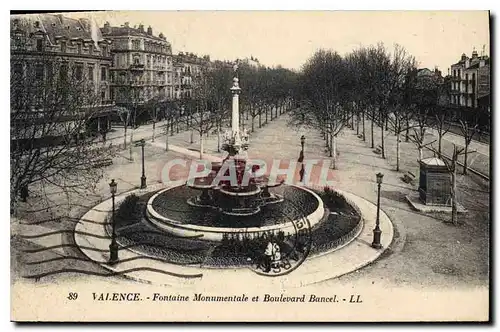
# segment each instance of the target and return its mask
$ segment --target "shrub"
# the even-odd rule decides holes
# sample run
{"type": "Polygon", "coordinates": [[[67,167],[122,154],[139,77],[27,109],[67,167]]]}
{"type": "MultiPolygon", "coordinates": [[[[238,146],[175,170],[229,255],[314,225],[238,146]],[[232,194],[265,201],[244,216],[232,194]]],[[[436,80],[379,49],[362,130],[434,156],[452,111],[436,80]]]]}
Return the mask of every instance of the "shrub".
{"type": "Polygon", "coordinates": [[[141,204],[139,204],[139,198],[136,194],[132,194],[127,196],[121,204],[116,212],[116,218],[117,223],[124,224],[131,223],[129,222],[134,222],[141,218],[142,213],[141,208],[141,204]]]}

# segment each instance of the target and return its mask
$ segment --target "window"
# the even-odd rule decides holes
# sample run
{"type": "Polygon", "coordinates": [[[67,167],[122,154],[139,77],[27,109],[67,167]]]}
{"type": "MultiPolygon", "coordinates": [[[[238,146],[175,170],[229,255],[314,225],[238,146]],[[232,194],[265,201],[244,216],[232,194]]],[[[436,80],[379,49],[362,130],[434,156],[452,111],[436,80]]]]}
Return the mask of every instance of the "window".
{"type": "Polygon", "coordinates": [[[90,44],[89,45],[89,54],[92,55],[93,54],[94,46],[92,43],[90,44]]]}
{"type": "Polygon", "coordinates": [[[133,39],[132,44],[134,50],[139,50],[140,48],[140,40],[134,40],[133,39]]]}
{"type": "Polygon", "coordinates": [[[43,40],[41,39],[37,39],[36,42],[36,50],[40,52],[43,51],[43,40]]]}
{"type": "Polygon", "coordinates": [[[107,76],[106,75],[106,67],[101,67],[101,81],[106,81],[107,76]]]}
{"type": "Polygon", "coordinates": [[[13,75],[17,78],[21,78],[23,74],[23,65],[21,63],[17,63],[13,65],[13,75]]]}
{"type": "Polygon", "coordinates": [[[51,80],[53,77],[53,64],[52,62],[48,62],[46,65],[47,77],[47,79],[51,80]]]}
{"type": "Polygon", "coordinates": [[[78,43],[77,46],[78,53],[81,54],[82,52],[82,44],[80,43],[78,43]]]}
{"type": "Polygon", "coordinates": [[[82,80],[83,76],[83,66],[82,64],[78,64],[77,66],[76,64],[75,71],[75,76],[76,80],[82,80]]]}
{"type": "Polygon", "coordinates": [[[89,66],[88,69],[88,78],[90,81],[94,81],[94,68],[93,66],[89,66]]]}
{"type": "Polygon", "coordinates": [[[67,64],[63,64],[60,66],[59,75],[61,80],[65,80],[67,78],[67,74],[68,68],[67,64]]]}
{"type": "Polygon", "coordinates": [[[103,48],[103,56],[106,57],[108,56],[108,50],[106,46],[103,46],[102,50],[103,48]]]}
{"type": "Polygon", "coordinates": [[[38,80],[42,80],[44,76],[44,68],[42,64],[36,64],[34,69],[35,73],[35,79],[38,80]]]}
{"type": "Polygon", "coordinates": [[[101,94],[101,100],[104,101],[106,97],[106,95],[105,91],[102,91],[101,94]]]}
{"type": "Polygon", "coordinates": [[[66,53],[66,42],[61,42],[61,51],[62,53],[66,53]]]}

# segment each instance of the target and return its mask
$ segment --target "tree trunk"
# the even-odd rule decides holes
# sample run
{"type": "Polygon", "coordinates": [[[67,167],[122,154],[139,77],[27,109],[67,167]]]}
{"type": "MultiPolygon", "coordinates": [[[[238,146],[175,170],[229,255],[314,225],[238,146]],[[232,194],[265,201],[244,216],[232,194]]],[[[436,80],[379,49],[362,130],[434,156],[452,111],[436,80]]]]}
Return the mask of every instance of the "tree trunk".
{"type": "Polygon", "coordinates": [[[397,159],[396,162],[397,162],[396,166],[396,170],[399,171],[400,169],[400,133],[401,132],[397,131],[396,140],[397,138],[396,147],[397,152],[396,159],[397,159]]]}
{"type": "Polygon", "coordinates": [[[439,158],[441,158],[442,150],[442,139],[443,135],[438,135],[438,154],[439,158]]]}
{"type": "Polygon", "coordinates": [[[268,120],[268,109],[266,106],[265,111],[265,123],[267,126],[268,120]]]}
{"type": "Polygon", "coordinates": [[[201,131],[200,136],[200,149],[199,158],[202,159],[203,159],[203,155],[204,145],[203,133],[201,131]]]}
{"type": "Polygon", "coordinates": [[[363,111],[362,114],[362,131],[363,141],[366,141],[365,123],[365,111],[363,111]]]}
{"type": "Polygon", "coordinates": [[[423,147],[420,145],[419,144],[418,151],[419,155],[418,159],[420,162],[423,158],[423,147]]]}
{"type": "Polygon", "coordinates": [[[220,152],[220,135],[221,127],[221,123],[219,123],[221,122],[217,123],[217,152],[220,152]]]}
{"type": "Polygon", "coordinates": [[[191,130],[190,137],[190,143],[193,144],[194,142],[194,136],[193,138],[194,134],[194,130],[191,130]]]}
{"type": "Polygon", "coordinates": [[[409,121],[407,118],[406,123],[406,129],[405,138],[405,142],[409,142],[409,121]]]}
{"type": "Polygon", "coordinates": [[[251,131],[253,134],[254,130],[254,122],[255,118],[256,117],[252,116],[251,123],[251,131]]]}
{"type": "Polygon", "coordinates": [[[124,149],[128,148],[127,147],[127,126],[125,123],[124,130],[124,149]]]}
{"type": "Polygon", "coordinates": [[[329,157],[334,157],[334,161],[335,159],[333,152],[334,146],[333,144],[334,142],[334,137],[332,133],[329,133],[329,157]]]}
{"type": "Polygon", "coordinates": [[[332,164],[332,168],[335,169],[336,169],[337,154],[336,147],[336,135],[331,135],[332,137],[332,149],[331,149],[333,153],[332,164]]]}
{"type": "MultiPolygon", "coordinates": [[[[372,115],[371,124],[371,148],[374,148],[374,121],[375,121],[373,116],[372,115]]],[[[371,113],[374,114],[374,112],[371,113]]]]}
{"type": "Polygon", "coordinates": [[[260,109],[259,114],[259,128],[263,127],[262,126],[262,113],[260,109]]]}
{"type": "Polygon", "coordinates": [[[134,161],[133,154],[132,146],[133,144],[133,136],[135,129],[134,130],[135,124],[132,129],[130,134],[129,151],[130,161],[134,161]]]}
{"type": "Polygon", "coordinates": [[[452,211],[452,220],[451,220],[454,225],[458,225],[458,219],[457,217],[458,213],[457,208],[456,187],[456,161],[454,157],[452,161],[453,165],[453,170],[451,173],[451,183],[452,181],[451,190],[452,211]]]}
{"type": "Polygon", "coordinates": [[[359,135],[359,127],[360,117],[358,112],[356,120],[356,135],[359,135]]]}
{"type": "Polygon", "coordinates": [[[464,150],[464,159],[463,174],[465,175],[467,174],[468,166],[467,168],[468,160],[468,145],[465,145],[464,150]]]}
{"type": "Polygon", "coordinates": [[[385,148],[384,131],[384,125],[382,122],[381,129],[381,142],[382,154],[382,158],[385,159],[385,148]]]}
{"type": "Polygon", "coordinates": [[[155,140],[155,135],[156,121],[153,121],[153,125],[152,136],[152,142],[156,141],[155,140]]]}

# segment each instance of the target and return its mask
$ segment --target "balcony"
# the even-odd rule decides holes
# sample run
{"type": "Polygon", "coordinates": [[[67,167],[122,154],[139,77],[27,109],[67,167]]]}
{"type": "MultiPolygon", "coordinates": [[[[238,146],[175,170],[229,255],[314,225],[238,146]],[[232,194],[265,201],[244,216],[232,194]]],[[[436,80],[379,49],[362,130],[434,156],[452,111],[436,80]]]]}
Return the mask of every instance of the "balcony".
{"type": "Polygon", "coordinates": [[[133,71],[143,71],[145,68],[144,64],[135,63],[135,64],[130,65],[130,68],[129,69],[133,71]]]}
{"type": "Polygon", "coordinates": [[[165,66],[154,66],[154,70],[158,71],[163,72],[167,70],[165,66]]]}
{"type": "Polygon", "coordinates": [[[162,86],[163,86],[167,85],[165,80],[157,80],[157,85],[162,86]]]}

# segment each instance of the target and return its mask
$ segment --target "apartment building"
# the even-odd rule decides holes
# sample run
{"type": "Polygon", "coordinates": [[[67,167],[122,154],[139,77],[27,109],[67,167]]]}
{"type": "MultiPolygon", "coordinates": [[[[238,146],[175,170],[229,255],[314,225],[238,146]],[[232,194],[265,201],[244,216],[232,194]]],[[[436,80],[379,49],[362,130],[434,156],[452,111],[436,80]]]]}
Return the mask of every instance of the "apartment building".
{"type": "MultiPolygon", "coordinates": [[[[42,119],[45,111],[36,98],[30,99],[31,105],[26,105],[26,101],[18,103],[16,97],[26,96],[26,89],[34,89],[33,94],[48,95],[48,81],[53,82],[52,78],[56,75],[66,75],[77,81],[74,85],[86,84],[93,89],[92,102],[92,117],[88,123],[89,127],[99,130],[104,126],[109,126],[108,116],[113,111],[113,105],[108,74],[112,64],[112,59],[110,51],[110,42],[103,37],[95,22],[89,19],[76,19],[65,17],[61,15],[43,14],[31,14],[29,15],[11,15],[10,19],[11,91],[11,111],[16,112],[20,108],[26,109],[28,107],[37,112],[42,119]],[[23,83],[16,85],[16,79],[23,83]]],[[[71,117],[65,116],[61,128],[71,122],[71,117]]],[[[81,112],[88,111],[89,105],[80,105],[81,112]]],[[[57,121],[63,121],[61,116],[57,121]]],[[[58,133],[51,133],[56,137],[58,133]]]]}
{"type": "Polygon", "coordinates": [[[119,27],[112,27],[107,21],[101,29],[102,36],[112,42],[113,65],[111,71],[112,96],[117,105],[143,105],[153,99],[163,101],[174,98],[174,68],[171,45],[162,32],[155,36],[150,25],[146,30],[143,24],[133,27],[127,22],[119,27]]]}
{"type": "Polygon", "coordinates": [[[450,104],[453,106],[476,108],[480,106],[485,107],[489,107],[490,84],[490,58],[485,55],[478,56],[478,52],[474,50],[470,59],[464,52],[459,61],[451,66],[450,71],[451,78],[450,79],[451,89],[450,104]]]}

